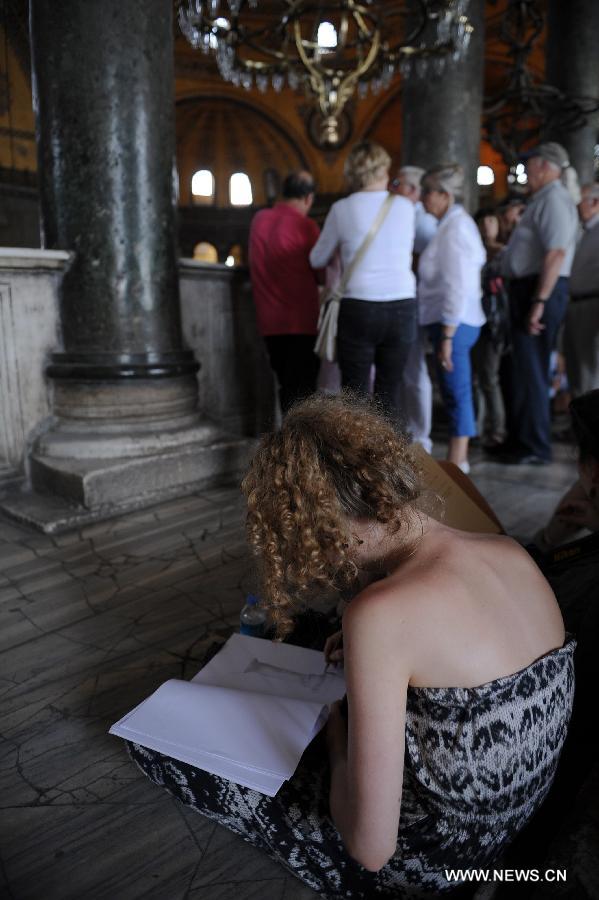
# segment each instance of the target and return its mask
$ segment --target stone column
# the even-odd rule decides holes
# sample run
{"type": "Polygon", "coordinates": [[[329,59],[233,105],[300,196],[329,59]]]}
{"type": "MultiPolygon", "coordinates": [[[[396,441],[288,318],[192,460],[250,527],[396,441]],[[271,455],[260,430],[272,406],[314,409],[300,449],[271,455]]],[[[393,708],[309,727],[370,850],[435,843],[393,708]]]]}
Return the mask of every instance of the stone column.
{"type": "Polygon", "coordinates": [[[480,157],[481,123],[483,87],[484,39],[484,0],[470,0],[467,12],[474,29],[466,55],[459,63],[449,59],[441,77],[430,74],[419,78],[417,66],[412,68],[410,76],[404,79],[402,93],[402,164],[428,168],[438,164],[456,162],[463,166],[466,174],[465,206],[471,210],[476,208],[478,192],[476,176],[480,157]]]}
{"type": "Polygon", "coordinates": [[[201,422],[197,411],[197,361],[182,344],[175,237],[173,26],[171,0],[30,0],[33,79],[39,160],[43,242],[45,247],[73,251],[73,260],[61,286],[60,311],[64,350],[53,353],[46,374],[53,380],[55,424],[35,442],[31,469],[34,486],[43,487],[90,508],[153,496],[201,480],[205,473],[191,450],[214,444],[216,429],[201,422]]]}
{"type": "MultiPolygon", "coordinates": [[[[569,0],[568,4],[561,0],[549,0],[547,10],[546,81],[572,97],[599,98],[599,3],[595,0],[569,0]]],[[[593,158],[594,148],[598,141],[599,116],[593,113],[582,127],[568,132],[563,129],[556,130],[548,136],[564,145],[569,152],[571,163],[577,170],[581,183],[592,182],[594,177],[593,158]]]]}

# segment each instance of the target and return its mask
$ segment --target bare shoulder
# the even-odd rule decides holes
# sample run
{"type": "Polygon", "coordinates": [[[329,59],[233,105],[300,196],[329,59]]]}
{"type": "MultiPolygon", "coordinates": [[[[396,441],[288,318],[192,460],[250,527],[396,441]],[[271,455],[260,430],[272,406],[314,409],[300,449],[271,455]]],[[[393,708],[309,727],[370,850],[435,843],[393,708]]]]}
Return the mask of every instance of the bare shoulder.
{"type": "Polygon", "coordinates": [[[422,630],[423,612],[427,605],[427,597],[434,597],[434,586],[431,580],[427,583],[409,572],[392,574],[368,586],[351,601],[343,616],[343,629],[346,640],[357,640],[361,643],[372,643],[380,648],[389,645],[395,648],[414,646],[422,630]]]}

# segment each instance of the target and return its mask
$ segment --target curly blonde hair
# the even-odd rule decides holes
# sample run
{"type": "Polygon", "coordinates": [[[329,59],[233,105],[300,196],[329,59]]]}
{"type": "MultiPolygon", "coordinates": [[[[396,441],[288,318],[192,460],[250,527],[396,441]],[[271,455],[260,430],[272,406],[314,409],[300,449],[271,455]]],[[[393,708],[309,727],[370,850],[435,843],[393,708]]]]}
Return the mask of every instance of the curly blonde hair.
{"type": "Polygon", "coordinates": [[[371,402],[354,398],[346,394],[335,396],[316,394],[293,407],[287,414],[279,431],[263,437],[242,485],[247,501],[247,538],[259,564],[263,595],[279,639],[292,629],[294,615],[304,605],[308,592],[315,589],[340,591],[352,587],[356,582],[358,571],[352,556],[351,519],[371,520],[386,524],[390,531],[396,532],[411,519],[409,514],[421,493],[419,473],[407,442],[371,402]]]}
{"type": "Polygon", "coordinates": [[[370,141],[364,141],[353,146],[350,151],[344,165],[344,174],[350,190],[355,191],[362,190],[388,173],[391,163],[391,158],[385,149],[377,143],[370,141]]]}

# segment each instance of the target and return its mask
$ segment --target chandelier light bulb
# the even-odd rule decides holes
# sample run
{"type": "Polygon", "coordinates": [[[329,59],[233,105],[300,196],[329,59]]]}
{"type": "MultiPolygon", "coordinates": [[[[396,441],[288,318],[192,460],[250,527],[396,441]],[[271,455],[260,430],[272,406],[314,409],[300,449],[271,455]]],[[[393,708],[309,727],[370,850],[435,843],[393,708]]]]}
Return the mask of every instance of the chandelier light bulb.
{"type": "Polygon", "coordinates": [[[323,21],[318,25],[317,38],[317,43],[320,48],[325,49],[332,49],[336,48],[338,43],[337,32],[333,24],[329,21],[323,21]]]}

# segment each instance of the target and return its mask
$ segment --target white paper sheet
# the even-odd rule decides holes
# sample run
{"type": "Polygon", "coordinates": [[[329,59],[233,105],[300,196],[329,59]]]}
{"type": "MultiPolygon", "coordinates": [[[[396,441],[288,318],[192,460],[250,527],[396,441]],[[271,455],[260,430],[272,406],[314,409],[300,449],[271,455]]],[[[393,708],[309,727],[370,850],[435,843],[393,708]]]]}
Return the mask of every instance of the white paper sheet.
{"type": "Polygon", "coordinates": [[[192,679],[193,683],[211,684],[271,695],[329,704],[341,698],[345,692],[343,669],[339,667],[330,667],[326,673],[323,653],[296,646],[235,634],[226,643],[221,651],[192,679]]]}
{"type": "Polygon", "coordinates": [[[110,733],[273,796],[285,780],[291,777],[304,750],[326,719],[326,705],[344,696],[345,688],[342,672],[324,673],[323,653],[234,634],[211,662],[190,682],[170,680],[112,727],[110,733]]]}

